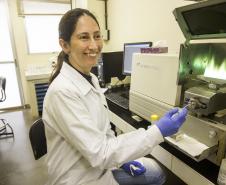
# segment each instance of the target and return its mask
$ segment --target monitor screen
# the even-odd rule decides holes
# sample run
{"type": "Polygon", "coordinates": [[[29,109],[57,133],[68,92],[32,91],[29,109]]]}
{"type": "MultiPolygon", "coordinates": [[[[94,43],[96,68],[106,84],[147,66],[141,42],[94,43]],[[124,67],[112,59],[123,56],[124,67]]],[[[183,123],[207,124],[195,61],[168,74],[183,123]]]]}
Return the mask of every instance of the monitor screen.
{"type": "Polygon", "coordinates": [[[103,68],[104,80],[105,84],[111,82],[111,78],[114,77],[118,77],[119,80],[123,80],[125,77],[126,76],[122,74],[122,69],[123,57],[123,53],[122,51],[118,51],[116,52],[110,52],[102,53],[103,68]]]}
{"type": "Polygon", "coordinates": [[[141,42],[139,43],[125,43],[124,46],[124,51],[123,55],[124,53],[123,60],[123,72],[121,72],[125,75],[131,75],[132,69],[132,62],[133,54],[136,53],[140,53],[140,49],[143,48],[150,47],[152,46],[152,42],[141,42]]]}
{"type": "Polygon", "coordinates": [[[213,1],[206,1],[189,5],[182,7],[177,8],[174,10],[174,14],[179,25],[183,33],[188,40],[199,39],[201,39],[222,38],[226,36],[226,23],[225,19],[226,15],[226,2],[222,0],[217,0],[213,1]]]}

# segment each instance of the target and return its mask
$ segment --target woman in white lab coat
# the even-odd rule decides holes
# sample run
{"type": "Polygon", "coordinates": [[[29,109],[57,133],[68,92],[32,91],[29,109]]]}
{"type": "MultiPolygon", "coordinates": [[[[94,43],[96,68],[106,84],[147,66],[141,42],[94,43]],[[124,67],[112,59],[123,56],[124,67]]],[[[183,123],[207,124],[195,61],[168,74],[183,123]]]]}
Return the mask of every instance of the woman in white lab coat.
{"type": "MultiPolygon", "coordinates": [[[[95,65],[100,54],[103,44],[99,25],[95,17],[88,10],[82,9],[73,9],[66,13],[62,18],[59,25],[59,41],[62,51],[59,55],[56,69],[51,79],[51,83],[44,100],[43,117],[45,127],[47,142],[47,162],[49,178],[48,179],[48,185],[100,185],[147,184],[163,184],[165,181],[165,176],[163,172],[156,162],[150,159],[142,161],[144,166],[141,165],[136,168],[136,163],[133,163],[134,160],[150,153],[154,147],[163,141],[163,136],[171,135],[176,132],[185,119],[186,113],[182,114],[179,112],[174,121],[166,116],[159,120],[159,124],[152,126],[147,130],[141,128],[135,131],[121,135],[116,137],[111,129],[110,124],[106,100],[99,86],[97,77],[90,72],[91,68],[95,65]],[[167,123],[168,126],[162,126],[167,123]]],[[[178,110],[174,110],[170,114],[171,117],[178,110]]]]}

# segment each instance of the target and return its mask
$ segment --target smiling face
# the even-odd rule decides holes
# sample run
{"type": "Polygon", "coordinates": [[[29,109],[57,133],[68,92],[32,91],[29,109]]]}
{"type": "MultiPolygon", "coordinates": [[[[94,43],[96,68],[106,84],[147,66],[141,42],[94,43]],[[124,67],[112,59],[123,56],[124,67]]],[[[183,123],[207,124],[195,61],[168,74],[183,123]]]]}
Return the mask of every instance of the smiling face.
{"type": "Polygon", "coordinates": [[[101,52],[103,45],[103,43],[101,35],[99,26],[93,18],[87,15],[86,15],[79,17],[77,24],[73,33],[70,39],[70,43],[67,42],[62,39],[59,40],[61,46],[63,50],[69,57],[69,61],[71,65],[81,72],[85,74],[89,74],[92,67],[96,64],[101,52]]]}

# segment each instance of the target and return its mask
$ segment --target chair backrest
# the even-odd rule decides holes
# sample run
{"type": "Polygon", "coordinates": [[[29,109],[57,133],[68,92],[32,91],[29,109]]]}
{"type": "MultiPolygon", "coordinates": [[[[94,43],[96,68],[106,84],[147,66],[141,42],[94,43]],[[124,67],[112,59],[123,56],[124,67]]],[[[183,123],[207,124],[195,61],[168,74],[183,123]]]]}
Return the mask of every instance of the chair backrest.
{"type": "Polygon", "coordinates": [[[5,91],[6,85],[6,78],[1,76],[0,77],[0,89],[1,93],[0,102],[2,102],[6,100],[6,95],[5,91]]]}
{"type": "Polygon", "coordinates": [[[29,136],[33,152],[34,156],[36,160],[40,158],[46,154],[47,152],[47,146],[46,142],[45,129],[44,124],[42,119],[37,119],[30,128],[29,132],[29,136]]]}

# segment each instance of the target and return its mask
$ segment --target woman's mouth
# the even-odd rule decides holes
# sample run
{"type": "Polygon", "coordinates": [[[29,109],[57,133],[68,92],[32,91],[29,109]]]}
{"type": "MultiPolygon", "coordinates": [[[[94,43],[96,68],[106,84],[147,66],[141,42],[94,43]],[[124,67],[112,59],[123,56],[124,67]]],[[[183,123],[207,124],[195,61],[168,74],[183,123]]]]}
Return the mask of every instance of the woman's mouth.
{"type": "Polygon", "coordinates": [[[87,53],[86,55],[90,57],[95,57],[99,54],[95,53],[87,53]]]}

